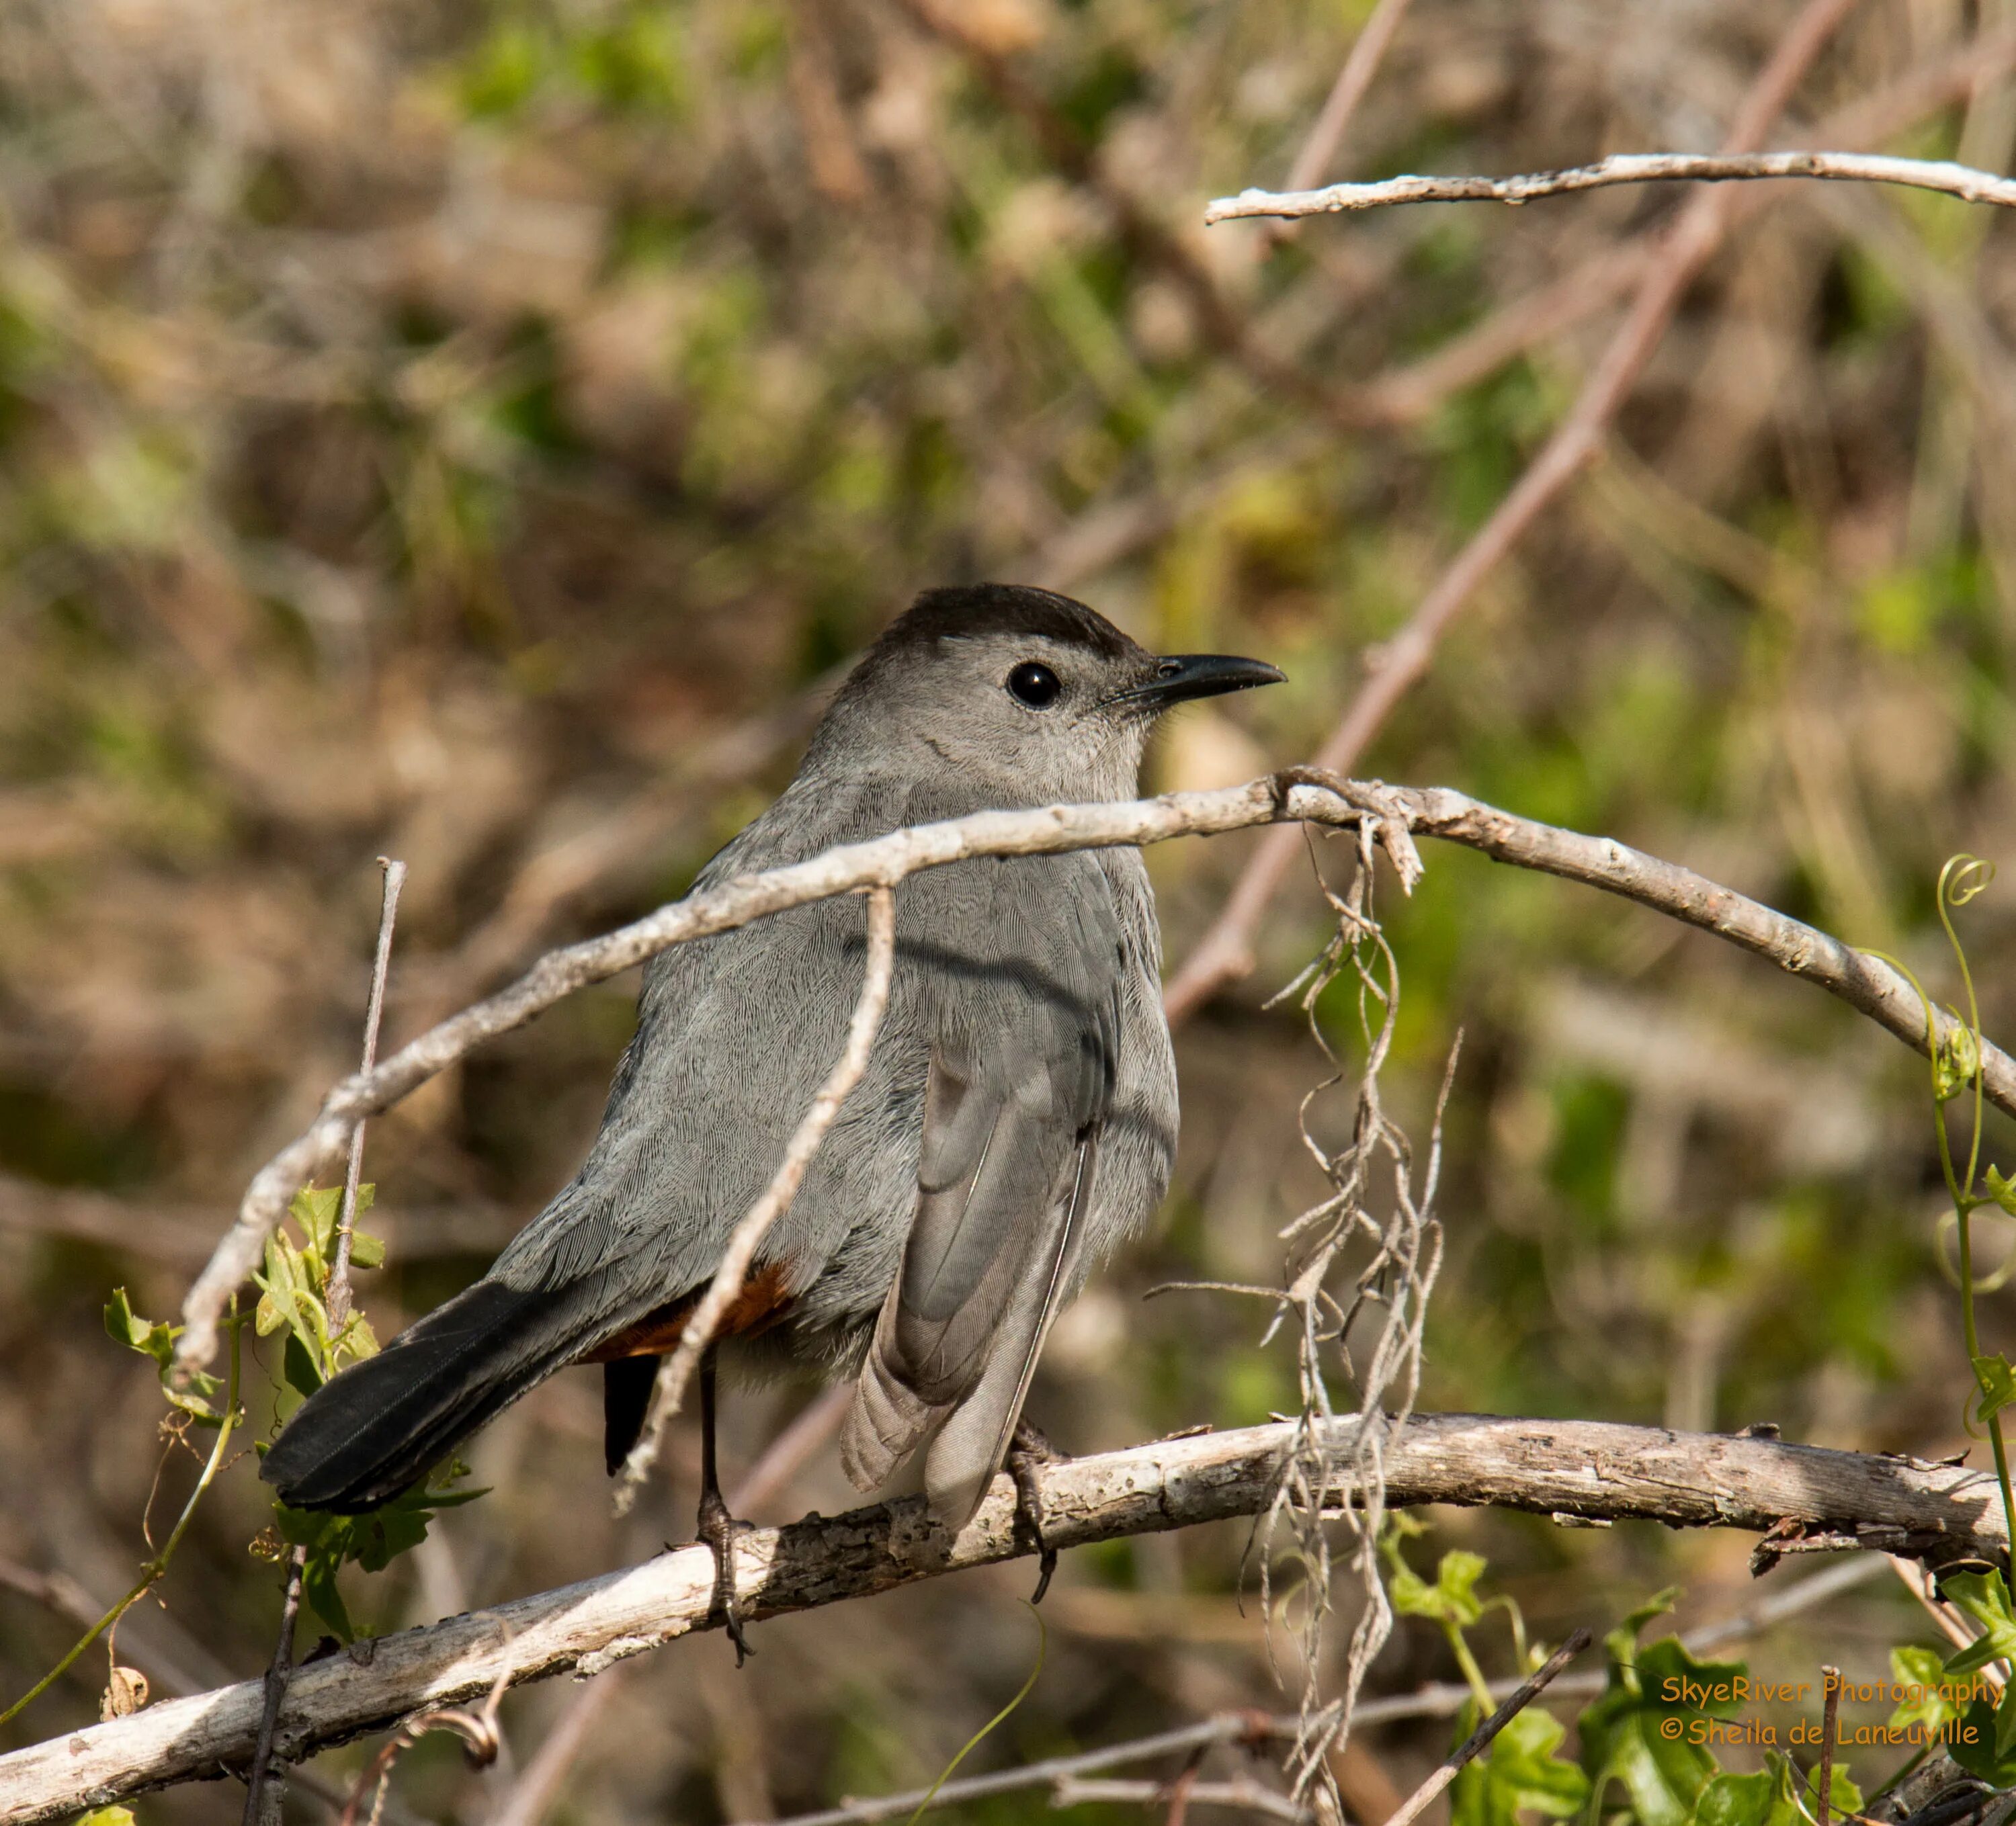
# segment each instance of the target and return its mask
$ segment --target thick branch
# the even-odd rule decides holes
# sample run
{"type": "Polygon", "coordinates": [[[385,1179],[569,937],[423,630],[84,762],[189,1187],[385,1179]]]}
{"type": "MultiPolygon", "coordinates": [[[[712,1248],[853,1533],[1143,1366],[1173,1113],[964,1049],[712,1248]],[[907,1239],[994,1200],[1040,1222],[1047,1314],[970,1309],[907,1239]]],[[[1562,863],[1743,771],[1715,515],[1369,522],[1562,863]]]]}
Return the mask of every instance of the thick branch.
{"type": "Polygon", "coordinates": [[[2016,207],[2016,181],[1949,161],[1930,161],[1849,152],[1798,150],[1738,156],[1666,153],[1613,156],[1588,166],[1508,177],[1403,175],[1376,182],[1337,184],[1319,189],[1273,192],[1255,188],[1208,203],[1204,214],[1208,225],[1243,217],[1287,217],[1356,211],[1424,202],[1494,201],[1515,207],[1535,199],[1621,185],[1676,181],[1722,182],[1798,178],[1892,184],[1939,192],[1973,202],[2016,207]]]}
{"type": "MultiPolygon", "coordinates": [[[[1413,1418],[1388,1447],[1388,1501],[1499,1506],[1588,1518],[1654,1519],[1673,1526],[1817,1530],[1876,1547],[2000,1551],[2006,1544],[1993,1476],[1964,1468],[1749,1439],[1604,1424],[1447,1415],[1413,1418]]],[[[300,1669],[280,1710],[277,1753],[292,1760],[425,1709],[484,1694],[504,1676],[513,1684],[561,1673],[593,1673],[712,1623],[714,1574],[709,1550],[695,1545],[621,1571],[383,1639],[300,1669]]],[[[1024,1555],[1010,1479],[1000,1476],[974,1519],[953,1539],[932,1525],[922,1499],[913,1498],[751,1533],[736,1544],[736,1582],[750,1616],[803,1610],[1024,1555]]],[[[1055,1465],[1045,1472],[1046,1539],[1062,1547],[1258,1514],[1270,1502],[1294,1428],[1286,1424],[1168,1440],[1055,1465]]],[[[217,1775],[250,1756],[259,1722],[262,1685],[257,1680],[153,1708],[0,1757],[0,1818],[27,1826],[161,1785],[217,1775]]],[[[1349,1421],[1334,1423],[1333,1458],[1349,1453],[1349,1421]]]]}
{"type": "MultiPolygon", "coordinates": [[[[581,987],[608,978],[674,945],[740,926],[777,911],[870,886],[891,886],[918,871],[979,856],[1046,854],[1088,847],[1133,846],[1285,821],[1353,826],[1371,806],[1377,816],[1418,833],[1459,843],[1507,863],[1583,881],[1722,936],[1830,990],[1922,1052],[1927,1042],[1924,1011],[1905,979],[1880,961],[1695,874],[1618,843],[1523,819],[1449,790],[1392,788],[1374,782],[1293,783],[1284,775],[1238,787],[1138,801],[979,814],[837,848],[796,864],[743,878],[666,907],[605,936],[547,954],[513,985],[430,1030],[371,1072],[347,1078],[329,1094],[315,1123],[260,1170],[236,1218],[186,1298],[179,1352],[185,1365],[208,1361],[223,1304],[250,1271],[293,1193],[346,1146],[357,1121],[389,1106],[484,1041],[517,1027],[581,987]]],[[[2016,1060],[1984,1044],[1985,1090],[1999,1109],[2016,1116],[2016,1060]]],[[[1950,1016],[1939,1015],[1942,1041],[1956,1030],[1950,1016]]]]}

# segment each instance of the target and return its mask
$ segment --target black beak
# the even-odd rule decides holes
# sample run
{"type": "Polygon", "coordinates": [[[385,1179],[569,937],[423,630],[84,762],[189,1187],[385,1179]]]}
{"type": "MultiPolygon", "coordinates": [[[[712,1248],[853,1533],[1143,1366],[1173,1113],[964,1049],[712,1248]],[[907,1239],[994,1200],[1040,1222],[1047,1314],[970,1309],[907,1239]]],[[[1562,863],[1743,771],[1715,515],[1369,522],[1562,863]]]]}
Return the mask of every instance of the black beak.
{"type": "Polygon", "coordinates": [[[1284,674],[1273,666],[1251,659],[1229,655],[1176,655],[1161,660],[1151,679],[1121,695],[1118,701],[1142,704],[1157,713],[1176,703],[1284,681],[1284,674]]]}

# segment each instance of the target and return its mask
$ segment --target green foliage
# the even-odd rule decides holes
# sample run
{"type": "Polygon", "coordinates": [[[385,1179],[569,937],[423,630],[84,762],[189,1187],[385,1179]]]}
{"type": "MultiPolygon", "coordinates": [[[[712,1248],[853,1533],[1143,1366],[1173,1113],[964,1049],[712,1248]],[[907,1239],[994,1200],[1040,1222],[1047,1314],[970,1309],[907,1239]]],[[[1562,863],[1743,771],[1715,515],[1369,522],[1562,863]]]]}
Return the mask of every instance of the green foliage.
{"type": "Polygon", "coordinates": [[[1388,1594],[1397,1614],[1424,1617],[1447,1627],[1465,1628],[1479,1621],[1484,1608],[1474,1588],[1487,1567],[1481,1555],[1456,1549],[1444,1555],[1438,1563],[1435,1582],[1429,1585],[1400,1559],[1396,1550],[1389,1557],[1388,1594]]]}
{"type": "MultiPolygon", "coordinates": [[[[1809,1826],[1816,1818],[1819,1798],[1817,1769],[1803,1774],[1784,1753],[1773,1750],[1765,1752],[1765,1769],[1750,1774],[1718,1774],[1703,1788],[1691,1817],[1691,1826],[1809,1826]]],[[[1835,1818],[1860,1810],[1863,1803],[1860,1790],[1837,1764],[1830,1784],[1830,1801],[1835,1818]]]]}
{"type": "MultiPolygon", "coordinates": [[[[379,1346],[367,1320],[353,1307],[340,1321],[333,1319],[328,1303],[342,1203],[341,1188],[308,1187],[295,1195],[288,1213],[301,1232],[298,1242],[282,1227],[268,1239],[263,1270],[253,1278],[261,1291],[254,1324],[261,1337],[286,1332],[282,1370],[286,1385],[304,1400],[350,1364],[375,1353],[379,1346]]],[[[421,1484],[368,1515],[343,1515],[296,1510],[275,1501],[278,1533],[286,1544],[305,1549],[302,1595],[326,1625],[346,1642],[357,1632],[339,1587],[339,1574],[350,1564],[375,1573],[423,1541],[436,1514],[486,1493],[450,1488],[468,1469],[453,1460],[421,1484]]],[[[350,1260],[353,1267],[378,1267],[385,1258],[382,1242],[353,1228],[350,1260]]],[[[360,1215],[373,1204],[373,1187],[360,1185],[355,1210],[360,1215]]]]}
{"type": "Polygon", "coordinates": [[[150,1357],[155,1364],[164,1395],[171,1404],[203,1427],[221,1427],[224,1414],[212,1400],[224,1386],[218,1378],[198,1371],[189,1375],[185,1386],[179,1386],[175,1375],[174,1345],[184,1328],[141,1318],[133,1313],[125,1288],[116,1288],[104,1311],[105,1328],[114,1341],[150,1357]]]}
{"type": "MultiPolygon", "coordinates": [[[[379,1346],[367,1320],[354,1307],[333,1330],[327,1304],[329,1279],[335,1260],[342,1189],[309,1188],[295,1195],[288,1214],[300,1228],[303,1240],[297,1244],[282,1228],[275,1230],[267,1242],[263,1268],[253,1277],[261,1293],[254,1317],[257,1333],[266,1338],[286,1329],[290,1333],[283,1359],[289,1384],[304,1396],[349,1363],[375,1353],[379,1346]]],[[[353,1229],[350,1261],[353,1269],[381,1265],[385,1253],[382,1241],[353,1229]]],[[[358,1215],[370,1209],[376,1188],[366,1184],[358,1189],[358,1215]]]]}
{"type": "Polygon", "coordinates": [[[1984,1696],[1972,1702],[1960,1716],[1960,1728],[1946,1745],[1953,1760],[1964,1769],[1998,1788],[2016,1785],[2016,1689],[2011,1689],[1998,1701],[1984,1696]]]}
{"type": "Polygon", "coordinates": [[[1941,1584],[1942,1596],[1975,1623],[1983,1633],[1974,1644],[1956,1652],[1946,1664],[1948,1674],[1972,1673],[1994,1661],[2016,1655],[2016,1613],[2012,1611],[2007,1586],[1998,1574],[1967,1573],[1949,1576],[1941,1584]]]}
{"type": "Polygon", "coordinates": [[[1704,1721],[1735,1719],[1744,1663],[1698,1662],[1675,1637],[1667,1637],[1640,1649],[1636,1644],[1637,1630],[1667,1604],[1638,1612],[1605,1639],[1607,1666],[1605,1691],[1583,1713],[1579,1726],[1582,1765],[1589,1780],[1592,1808],[1598,1807],[1612,1783],[1623,1786],[1642,1826],[1686,1826],[1719,1767],[1704,1721]]]}
{"type": "Polygon", "coordinates": [[[80,1816],[72,1823],[72,1826],[135,1826],[135,1816],[131,1810],[121,1805],[113,1805],[94,1809],[80,1816]]]}
{"type": "MultiPolygon", "coordinates": [[[[1588,1799],[1589,1784],[1582,1769],[1558,1753],[1566,1729],[1552,1714],[1531,1706],[1513,1717],[1482,1754],[1460,1771],[1453,1785],[1451,1803],[1451,1826],[1516,1826],[1524,1816],[1568,1818],[1581,1810],[1588,1799]]],[[[1480,1721],[1474,1706],[1465,1708],[1458,1737],[1467,1736],[1480,1721]]]]}
{"type": "Polygon", "coordinates": [[[1974,1357],[1971,1361],[1981,1393],[1973,1411],[1975,1421],[1985,1422],[2016,1399],[2016,1372],[2005,1357],[1998,1354],[1974,1357]]]}
{"type": "Polygon", "coordinates": [[[338,1587],[338,1575],[345,1565],[355,1564],[367,1573],[381,1572],[400,1555],[421,1544],[436,1514],[488,1494],[482,1489],[458,1490],[441,1487],[467,1474],[467,1467],[454,1460],[427,1482],[369,1514],[350,1515],[295,1510],[276,1502],[278,1532],[286,1543],[306,1548],[302,1595],[329,1629],[346,1643],[354,1638],[357,1631],[338,1587]]]}

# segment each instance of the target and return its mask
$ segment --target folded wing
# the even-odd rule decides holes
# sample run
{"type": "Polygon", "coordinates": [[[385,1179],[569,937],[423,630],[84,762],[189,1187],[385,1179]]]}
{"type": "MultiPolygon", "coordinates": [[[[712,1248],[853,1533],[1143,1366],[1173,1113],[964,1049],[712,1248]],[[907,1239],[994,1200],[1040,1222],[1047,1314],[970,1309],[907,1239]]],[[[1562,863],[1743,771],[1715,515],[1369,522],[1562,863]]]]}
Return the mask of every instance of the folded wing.
{"type": "Polygon", "coordinates": [[[908,883],[915,929],[971,935],[955,954],[916,946],[933,987],[932,1046],[914,1213],[900,1272],[884,1305],[842,1440],[843,1463],[859,1486],[872,1489],[927,1440],[925,1482],[935,1515],[956,1527],[969,1518],[1006,1454],[1043,1340],[1075,1277],[1098,1167],[1101,1132],[1112,1109],[1119,1030],[1119,935],[1110,892],[1096,861],[1078,855],[965,864],[908,883]]]}

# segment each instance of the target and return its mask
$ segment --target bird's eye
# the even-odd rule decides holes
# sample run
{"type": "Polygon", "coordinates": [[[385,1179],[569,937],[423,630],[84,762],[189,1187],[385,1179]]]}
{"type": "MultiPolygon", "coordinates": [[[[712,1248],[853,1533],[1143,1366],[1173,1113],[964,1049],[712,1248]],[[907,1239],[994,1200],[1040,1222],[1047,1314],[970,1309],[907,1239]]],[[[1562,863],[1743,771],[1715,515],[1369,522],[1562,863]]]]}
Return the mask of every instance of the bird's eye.
{"type": "Polygon", "coordinates": [[[1033,709],[1046,709],[1056,700],[1061,690],[1060,682],[1053,671],[1039,663],[1028,662],[1017,665],[1009,674],[1006,682],[1007,691],[1021,703],[1033,709]]]}

